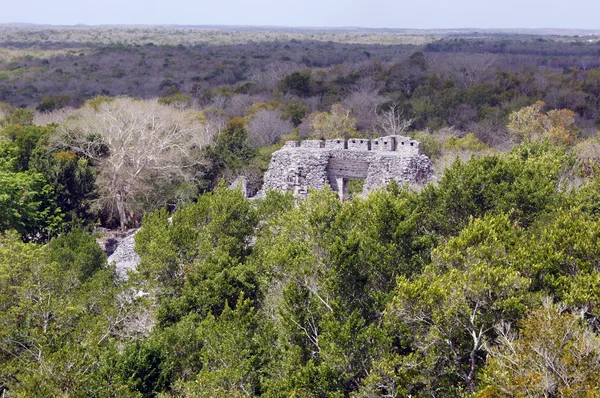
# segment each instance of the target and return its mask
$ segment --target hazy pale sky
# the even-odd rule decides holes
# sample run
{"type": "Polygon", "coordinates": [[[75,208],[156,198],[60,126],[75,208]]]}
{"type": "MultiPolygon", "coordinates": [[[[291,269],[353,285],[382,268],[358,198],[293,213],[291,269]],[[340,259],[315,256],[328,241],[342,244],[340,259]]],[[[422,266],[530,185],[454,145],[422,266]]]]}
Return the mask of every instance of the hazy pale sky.
{"type": "Polygon", "coordinates": [[[0,23],[21,22],[44,24],[114,24],[259,25],[334,27],[349,26],[403,28],[559,28],[600,29],[600,0],[450,0],[357,0],[351,1],[331,0],[83,0],[0,0],[0,23]]]}

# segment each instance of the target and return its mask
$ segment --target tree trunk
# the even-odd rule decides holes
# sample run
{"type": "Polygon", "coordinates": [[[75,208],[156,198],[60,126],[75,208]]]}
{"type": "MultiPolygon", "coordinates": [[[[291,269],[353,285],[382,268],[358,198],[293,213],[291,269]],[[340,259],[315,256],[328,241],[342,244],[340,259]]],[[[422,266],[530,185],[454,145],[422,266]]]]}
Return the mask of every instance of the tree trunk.
{"type": "Polygon", "coordinates": [[[116,197],[116,204],[119,215],[120,227],[121,231],[125,231],[127,222],[127,214],[125,208],[125,202],[123,199],[121,194],[117,194],[116,197]]]}

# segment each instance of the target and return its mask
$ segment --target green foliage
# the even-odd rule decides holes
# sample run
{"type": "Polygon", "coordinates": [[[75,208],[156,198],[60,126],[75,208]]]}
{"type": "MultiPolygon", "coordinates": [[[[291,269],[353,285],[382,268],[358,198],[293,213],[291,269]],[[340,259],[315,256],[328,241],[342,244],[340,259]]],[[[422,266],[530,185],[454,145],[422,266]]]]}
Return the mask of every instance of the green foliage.
{"type": "Polygon", "coordinates": [[[115,98],[106,96],[97,96],[91,99],[90,99],[85,102],[85,106],[86,106],[90,107],[96,111],[98,111],[103,103],[111,102],[115,101],[115,98]]]}
{"type": "Polygon", "coordinates": [[[279,83],[279,89],[284,92],[289,92],[301,96],[309,96],[311,92],[311,88],[312,78],[310,72],[294,72],[289,75],[284,77],[279,83]]]}
{"type": "Polygon", "coordinates": [[[80,224],[90,224],[95,222],[95,215],[91,205],[98,196],[96,178],[97,173],[86,158],[80,157],[69,151],[57,152],[49,150],[45,145],[38,145],[30,157],[29,167],[43,174],[51,186],[55,194],[57,204],[64,216],[65,223],[71,226],[76,226],[80,224]]]}
{"type": "Polygon", "coordinates": [[[102,268],[105,264],[106,260],[106,256],[97,243],[94,237],[79,229],[74,229],[68,233],[60,236],[50,241],[48,245],[48,254],[50,261],[72,270],[77,275],[81,282],[84,282],[102,268]]]}
{"type": "Polygon", "coordinates": [[[218,319],[209,314],[198,326],[198,333],[202,346],[199,354],[202,360],[202,368],[192,380],[186,383],[178,383],[175,387],[175,392],[179,395],[189,397],[201,397],[205,396],[220,397],[248,397],[261,395],[261,383],[265,378],[269,363],[276,359],[272,357],[271,344],[272,332],[270,333],[265,322],[251,306],[250,300],[240,297],[234,310],[227,304],[218,319]]]}
{"type": "Polygon", "coordinates": [[[557,188],[564,169],[568,167],[570,160],[564,149],[541,142],[521,145],[513,150],[506,156],[494,155],[471,159],[465,163],[457,159],[451,167],[446,170],[437,187],[425,187],[423,200],[425,207],[429,209],[428,222],[432,222],[431,227],[443,235],[455,234],[463,228],[471,217],[480,217],[491,212],[500,212],[510,214],[511,218],[522,225],[528,225],[545,212],[550,210],[560,202],[562,195],[557,188]]]}
{"type": "Polygon", "coordinates": [[[413,280],[403,277],[398,278],[395,296],[386,311],[386,321],[398,340],[403,342],[398,348],[415,353],[410,363],[399,362],[398,366],[413,366],[416,361],[420,373],[425,378],[415,380],[414,389],[421,383],[424,393],[442,390],[457,394],[463,389],[473,392],[477,389],[476,376],[485,359],[483,347],[494,326],[501,321],[513,321],[523,314],[529,303],[528,292],[529,280],[513,269],[507,255],[518,236],[519,232],[510,222],[507,215],[472,221],[458,237],[452,239],[435,251],[432,264],[426,267],[423,273],[413,280]]]}
{"type": "Polygon", "coordinates": [[[55,192],[44,175],[33,170],[29,170],[29,163],[32,153],[40,140],[49,130],[35,126],[10,125],[1,131],[1,136],[6,139],[0,141],[0,210],[4,214],[0,219],[0,231],[15,229],[27,240],[42,240],[58,232],[63,220],[63,215],[55,199],[55,192]]]}
{"type": "Polygon", "coordinates": [[[478,397],[550,396],[573,397],[592,397],[600,394],[600,338],[587,327],[583,321],[573,314],[562,312],[557,305],[547,304],[542,308],[538,309],[520,322],[520,332],[512,331],[507,323],[499,329],[498,345],[492,348],[483,379],[484,388],[479,392],[478,397]]]}
{"type": "MultiPolygon", "coordinates": [[[[127,281],[119,281],[93,237],[77,227],[65,234],[62,230],[93,219],[89,204],[95,199],[95,170],[74,152],[50,149],[54,127],[9,125],[3,129],[0,144],[0,228],[6,232],[0,238],[0,391],[9,396],[100,396],[279,397],[472,396],[516,396],[520,393],[577,396],[598,390],[596,350],[599,311],[600,255],[600,181],[590,172],[582,187],[566,189],[564,181],[579,163],[557,139],[529,140],[505,154],[485,154],[486,147],[471,135],[447,141],[445,150],[484,152],[477,158],[456,162],[434,183],[416,192],[392,182],[387,188],[342,203],[331,190],[311,191],[305,201],[288,194],[268,191],[264,199],[247,200],[238,189],[228,190],[224,181],[192,203],[196,187],[167,184],[156,193],[181,198],[171,215],[166,207],[147,214],[134,240],[142,261],[127,281]],[[564,310],[539,308],[544,296],[562,303],[564,310]],[[47,239],[57,233],[45,246],[23,241],[47,239]],[[561,371],[548,372],[548,362],[561,371]],[[509,325],[520,333],[507,333],[509,325]]],[[[232,119],[204,154],[210,162],[204,170],[211,182],[243,171],[264,169],[275,146],[249,150],[243,119],[232,119]]],[[[418,53],[408,64],[418,71],[426,66],[418,53]]],[[[431,135],[430,151],[440,151],[440,143],[431,135]]],[[[486,91],[469,88],[469,95],[478,96],[486,91]]],[[[341,78],[340,85],[355,84],[341,78]]]]}
{"type": "Polygon", "coordinates": [[[347,183],[347,187],[349,199],[351,199],[359,195],[363,192],[364,184],[364,180],[362,179],[349,179],[347,183]]]}
{"type": "Polygon", "coordinates": [[[62,223],[61,209],[56,206],[54,193],[52,189],[47,183],[43,175],[31,171],[14,173],[7,171],[0,171],[0,211],[2,215],[0,219],[0,233],[9,229],[15,229],[27,240],[43,240],[58,231],[62,223]]]}
{"type": "Polygon", "coordinates": [[[572,283],[585,284],[585,279],[594,277],[595,273],[600,269],[600,247],[599,243],[600,229],[597,221],[591,219],[576,209],[567,211],[559,210],[532,226],[530,236],[525,240],[524,245],[527,249],[522,252],[518,263],[522,273],[533,280],[532,288],[577,306],[590,306],[590,310],[597,311],[595,307],[600,303],[593,297],[587,297],[581,289],[572,287],[572,283]]]}
{"type": "Polygon", "coordinates": [[[311,115],[310,124],[311,133],[314,138],[323,139],[329,139],[342,138],[347,139],[352,137],[356,137],[359,135],[356,129],[356,119],[350,116],[350,111],[344,108],[339,104],[333,104],[330,112],[323,112],[311,115]]]}
{"type": "Polygon", "coordinates": [[[309,108],[302,101],[298,100],[292,100],[286,104],[282,111],[282,118],[285,120],[290,120],[296,128],[302,122],[309,112],[309,108]]]}
{"type": "Polygon", "coordinates": [[[88,223],[92,217],[90,210],[91,200],[95,198],[95,172],[85,159],[79,158],[71,152],[55,152],[48,147],[48,138],[54,134],[56,126],[32,126],[10,125],[1,130],[0,135],[6,138],[0,142],[0,163],[4,181],[4,206],[12,207],[2,223],[2,230],[9,228],[16,229],[29,239],[40,239],[59,232],[61,228],[81,223],[88,223]]]}
{"type": "Polygon", "coordinates": [[[35,112],[29,109],[17,109],[0,120],[0,127],[4,128],[10,125],[16,125],[27,126],[32,124],[35,112]]]}
{"type": "Polygon", "coordinates": [[[371,363],[378,355],[384,335],[378,326],[382,311],[395,285],[394,277],[399,274],[410,275],[419,271],[428,258],[434,238],[420,233],[418,226],[419,214],[415,212],[413,195],[397,187],[389,191],[375,192],[365,199],[358,199],[341,204],[333,191],[312,192],[307,200],[299,203],[298,207],[283,212],[269,223],[257,240],[253,254],[256,264],[263,268],[266,304],[269,312],[275,312],[282,331],[285,353],[279,382],[270,386],[270,391],[293,392],[310,396],[342,396],[356,390],[366,375],[364,364],[371,363]]]}
{"type": "Polygon", "coordinates": [[[578,135],[578,130],[574,124],[575,118],[575,113],[569,109],[553,110],[542,112],[546,104],[542,101],[538,101],[533,105],[523,108],[516,112],[511,113],[509,117],[509,123],[507,126],[509,130],[517,140],[529,140],[542,137],[548,138],[558,143],[565,144],[572,144],[578,135]]]}
{"type": "Polygon", "coordinates": [[[19,149],[17,145],[10,141],[2,139],[0,142],[0,170],[7,171],[17,171],[17,162],[19,154],[19,149]]]}
{"type": "Polygon", "coordinates": [[[197,313],[203,316],[209,313],[217,315],[222,311],[226,300],[234,305],[240,293],[244,292],[249,299],[256,296],[256,276],[252,268],[244,262],[249,252],[249,243],[257,222],[256,211],[239,190],[227,190],[222,184],[215,192],[202,195],[196,203],[178,211],[169,222],[166,211],[161,211],[145,216],[144,226],[136,236],[136,247],[142,259],[138,270],[147,280],[156,283],[157,293],[165,297],[159,310],[159,319],[165,324],[172,323],[189,313],[197,313]]]}
{"type": "Polygon", "coordinates": [[[161,97],[157,100],[160,104],[172,106],[178,108],[188,108],[191,104],[190,100],[190,96],[178,92],[169,96],[161,97]]]}
{"type": "Polygon", "coordinates": [[[162,371],[161,366],[166,360],[162,350],[158,347],[154,346],[152,341],[139,342],[139,340],[132,344],[128,345],[123,353],[120,357],[116,367],[113,372],[117,374],[117,378],[121,383],[126,385],[131,391],[135,391],[146,397],[153,397],[159,392],[165,390],[170,381],[170,377],[162,371]]]}
{"type": "Polygon", "coordinates": [[[36,109],[41,112],[51,112],[65,107],[69,105],[70,101],[70,97],[68,95],[60,94],[59,95],[47,96],[42,97],[40,102],[36,109]]]}
{"type": "Polygon", "coordinates": [[[422,147],[423,153],[429,157],[432,161],[440,157],[442,153],[442,144],[436,136],[426,131],[415,131],[408,133],[410,137],[422,143],[422,147]]]}
{"type": "Polygon", "coordinates": [[[483,151],[490,148],[488,146],[478,140],[472,133],[468,133],[468,134],[461,138],[457,138],[453,136],[449,138],[445,143],[444,141],[444,147],[455,150],[483,151]]]}
{"type": "Polygon", "coordinates": [[[13,142],[18,149],[17,158],[16,171],[25,171],[29,169],[29,163],[32,155],[36,147],[41,144],[44,138],[55,130],[55,126],[52,125],[47,127],[14,125],[9,125],[2,130],[0,134],[13,142]]]}
{"type": "Polygon", "coordinates": [[[206,170],[206,176],[214,185],[218,182],[225,172],[236,174],[242,169],[255,154],[253,149],[248,142],[248,136],[245,127],[245,121],[240,118],[234,118],[228,122],[226,127],[214,140],[213,144],[208,147],[203,151],[206,158],[210,163],[206,170]]]}
{"type": "Polygon", "coordinates": [[[122,333],[122,324],[127,318],[132,299],[126,292],[118,290],[114,282],[114,268],[97,267],[103,256],[91,249],[91,237],[86,238],[76,234],[64,238],[71,246],[67,248],[64,241],[50,247],[29,243],[23,243],[17,234],[9,233],[0,236],[0,389],[12,396],[53,396],[82,395],[85,390],[91,392],[93,373],[99,366],[99,357],[104,349],[111,349],[113,336],[122,333]],[[81,278],[81,269],[91,271],[85,282],[81,278]]]}

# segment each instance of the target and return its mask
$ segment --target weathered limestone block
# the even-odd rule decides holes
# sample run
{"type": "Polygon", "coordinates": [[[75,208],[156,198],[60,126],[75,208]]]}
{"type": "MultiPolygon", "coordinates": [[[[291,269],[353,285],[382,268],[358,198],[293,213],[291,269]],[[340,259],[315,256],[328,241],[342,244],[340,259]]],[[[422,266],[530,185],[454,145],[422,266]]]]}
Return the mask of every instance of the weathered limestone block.
{"type": "Polygon", "coordinates": [[[395,145],[395,138],[393,137],[381,137],[372,141],[372,147],[371,145],[372,150],[377,151],[394,151],[396,146],[395,145]]]}
{"type": "Polygon", "coordinates": [[[326,141],[325,144],[325,148],[330,149],[347,149],[347,141],[341,138],[336,138],[338,139],[331,139],[326,141]]]}
{"type": "Polygon", "coordinates": [[[322,140],[305,140],[301,142],[300,146],[303,148],[310,148],[315,149],[324,148],[325,142],[322,140]]]}
{"type": "Polygon", "coordinates": [[[371,150],[371,141],[368,139],[351,138],[353,139],[348,140],[348,149],[351,150],[371,150]]]}
{"type": "Polygon", "coordinates": [[[285,192],[289,191],[293,193],[296,184],[307,189],[312,188],[317,189],[321,189],[328,181],[326,170],[329,160],[329,152],[323,149],[301,148],[296,149],[284,147],[280,150],[273,153],[270,165],[263,178],[264,182],[262,191],[276,189],[285,192]],[[298,181],[294,180],[299,177],[298,181]]]}
{"type": "Polygon", "coordinates": [[[396,152],[402,152],[407,154],[411,154],[421,155],[421,143],[412,139],[408,137],[398,136],[394,136],[396,144],[396,152]]]}

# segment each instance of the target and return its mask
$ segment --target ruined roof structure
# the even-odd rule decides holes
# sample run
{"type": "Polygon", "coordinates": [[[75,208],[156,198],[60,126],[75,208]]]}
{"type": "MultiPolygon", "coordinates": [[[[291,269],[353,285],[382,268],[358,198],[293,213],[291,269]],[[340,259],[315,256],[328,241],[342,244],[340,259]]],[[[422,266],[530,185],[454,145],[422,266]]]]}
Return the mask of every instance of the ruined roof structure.
{"type": "Polygon", "coordinates": [[[264,176],[264,184],[257,196],[262,196],[266,190],[277,190],[294,193],[296,197],[306,197],[309,189],[321,189],[327,184],[344,200],[347,196],[347,180],[352,179],[364,179],[363,194],[384,186],[393,179],[400,183],[424,184],[433,178],[433,170],[429,158],[421,153],[421,143],[406,137],[395,135],[370,140],[361,138],[324,140],[287,141],[282,149],[273,153],[270,165],[264,176]]]}

